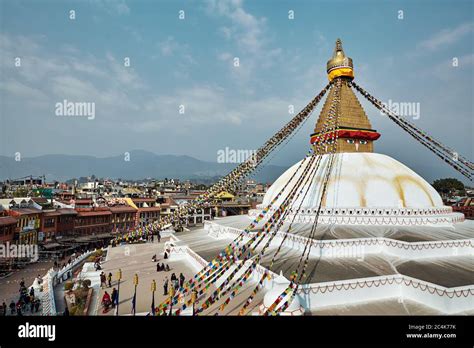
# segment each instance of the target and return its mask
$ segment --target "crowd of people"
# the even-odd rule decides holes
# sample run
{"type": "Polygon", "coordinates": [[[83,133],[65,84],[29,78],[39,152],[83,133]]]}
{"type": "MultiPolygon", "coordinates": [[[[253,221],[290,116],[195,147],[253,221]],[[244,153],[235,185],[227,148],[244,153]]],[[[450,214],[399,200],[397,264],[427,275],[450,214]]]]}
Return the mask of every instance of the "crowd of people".
{"type": "Polygon", "coordinates": [[[185,276],[181,272],[178,278],[174,272],[171,275],[170,280],[168,280],[168,277],[165,277],[163,287],[163,291],[164,289],[163,295],[167,296],[172,292],[173,294],[179,289],[183,288],[185,280],[185,276]]]}
{"type": "Polygon", "coordinates": [[[130,244],[148,242],[154,243],[156,237],[159,244],[161,241],[161,236],[160,231],[156,230],[150,230],[146,228],[132,231],[126,234],[119,235],[110,242],[111,246],[113,247],[124,244],[130,244]]]}
{"type": "MultiPolygon", "coordinates": [[[[19,293],[19,297],[17,301],[12,299],[8,307],[4,299],[2,303],[1,308],[3,316],[12,315],[23,316],[24,314],[29,312],[32,315],[39,312],[40,305],[41,303],[40,299],[35,296],[35,291],[32,286],[29,290],[25,284],[25,280],[22,278],[20,282],[19,293]]],[[[39,285],[42,281],[40,276],[36,278],[39,285]]]]}
{"type": "MultiPolygon", "coordinates": [[[[155,253],[152,257],[152,262],[157,262],[156,269],[157,272],[162,272],[160,271],[169,272],[170,270],[170,269],[169,265],[164,263],[164,262],[160,264],[160,263],[156,261],[159,261],[155,253]]],[[[167,250],[165,250],[164,255],[164,259],[168,259],[168,255],[169,251],[167,250]]]]}

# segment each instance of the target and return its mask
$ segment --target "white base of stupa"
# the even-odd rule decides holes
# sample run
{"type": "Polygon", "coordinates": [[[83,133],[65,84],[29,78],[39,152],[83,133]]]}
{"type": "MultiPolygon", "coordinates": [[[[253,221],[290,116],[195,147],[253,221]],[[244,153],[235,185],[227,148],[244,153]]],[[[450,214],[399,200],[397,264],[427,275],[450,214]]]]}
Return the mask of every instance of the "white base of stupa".
{"type": "MultiPolygon", "coordinates": [[[[410,208],[377,208],[355,207],[337,207],[333,208],[322,208],[319,213],[318,220],[318,224],[359,225],[404,226],[429,226],[450,227],[456,223],[462,222],[466,219],[462,213],[454,213],[451,207],[431,208],[422,209],[410,208]]],[[[304,223],[314,223],[318,210],[302,209],[296,214],[290,212],[286,217],[285,222],[304,223]]],[[[258,216],[264,207],[259,206],[260,209],[250,210],[249,217],[254,218],[258,216]]],[[[272,208],[267,213],[270,217],[276,208],[272,208]]]]}

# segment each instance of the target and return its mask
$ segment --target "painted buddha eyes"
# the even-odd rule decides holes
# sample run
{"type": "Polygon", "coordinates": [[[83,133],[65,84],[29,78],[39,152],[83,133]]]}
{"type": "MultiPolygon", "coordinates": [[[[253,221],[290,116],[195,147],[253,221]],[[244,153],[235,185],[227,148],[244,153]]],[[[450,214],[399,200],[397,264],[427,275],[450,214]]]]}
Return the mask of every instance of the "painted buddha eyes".
{"type": "MultiPolygon", "coordinates": [[[[346,142],[350,144],[354,144],[357,142],[353,139],[346,139],[346,142]]],[[[367,140],[359,140],[359,144],[364,145],[368,143],[367,140]]]]}

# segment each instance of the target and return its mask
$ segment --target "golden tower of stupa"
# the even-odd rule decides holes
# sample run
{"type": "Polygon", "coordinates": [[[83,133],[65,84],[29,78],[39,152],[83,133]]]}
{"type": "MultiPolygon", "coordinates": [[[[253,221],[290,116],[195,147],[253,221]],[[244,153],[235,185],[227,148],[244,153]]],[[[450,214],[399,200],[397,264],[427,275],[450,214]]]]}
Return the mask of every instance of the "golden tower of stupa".
{"type": "MultiPolygon", "coordinates": [[[[338,135],[337,152],[373,152],[373,141],[377,140],[381,135],[371,128],[371,124],[366,114],[359,101],[348,84],[354,77],[353,63],[351,58],[346,56],[343,50],[341,40],[337,39],[333,56],[327,63],[327,72],[329,80],[343,79],[340,92],[340,101],[338,111],[338,124],[337,131],[338,135]]],[[[333,86],[329,92],[315,127],[314,132],[311,136],[311,144],[317,144],[325,135],[322,131],[328,115],[331,104],[335,96],[335,87],[333,86]]]]}

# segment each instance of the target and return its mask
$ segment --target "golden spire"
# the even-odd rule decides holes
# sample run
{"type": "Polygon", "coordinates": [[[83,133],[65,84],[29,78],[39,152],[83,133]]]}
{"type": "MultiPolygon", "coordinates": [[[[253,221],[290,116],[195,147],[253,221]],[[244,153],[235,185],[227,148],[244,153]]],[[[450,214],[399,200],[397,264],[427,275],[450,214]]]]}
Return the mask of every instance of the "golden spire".
{"type": "Polygon", "coordinates": [[[331,82],[335,77],[343,76],[348,77],[352,79],[354,78],[353,67],[353,63],[351,58],[346,56],[343,50],[342,45],[342,41],[338,38],[336,42],[335,50],[331,59],[327,63],[327,68],[328,78],[331,82]]]}
{"type": "MultiPolygon", "coordinates": [[[[367,116],[356,96],[348,83],[347,79],[354,79],[352,59],[346,56],[343,50],[341,40],[337,39],[333,56],[327,63],[327,71],[329,80],[340,77],[344,77],[339,94],[338,117],[338,123],[336,131],[337,135],[337,152],[373,152],[373,142],[379,138],[380,134],[373,129],[367,116]]],[[[335,96],[334,85],[329,92],[315,127],[314,132],[311,136],[310,142],[316,150],[318,146],[331,134],[325,130],[325,126],[329,121],[330,108],[335,96]]]]}

